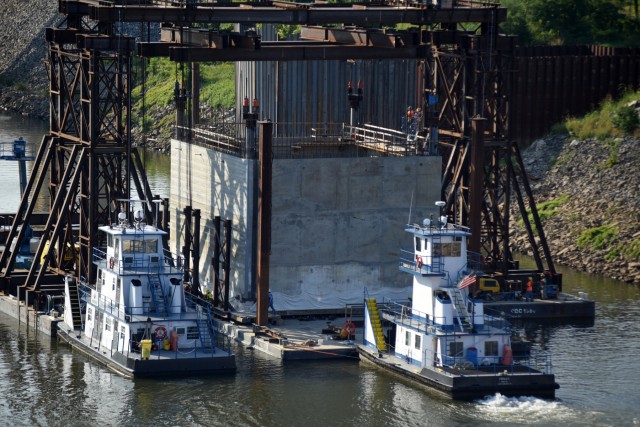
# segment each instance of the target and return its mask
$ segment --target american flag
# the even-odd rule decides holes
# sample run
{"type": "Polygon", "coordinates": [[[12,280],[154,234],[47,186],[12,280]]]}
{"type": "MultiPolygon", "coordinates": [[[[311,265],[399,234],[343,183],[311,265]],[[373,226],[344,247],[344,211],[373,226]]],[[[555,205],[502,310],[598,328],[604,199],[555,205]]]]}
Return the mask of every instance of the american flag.
{"type": "Polygon", "coordinates": [[[461,280],[458,286],[459,289],[464,289],[476,283],[476,277],[477,279],[476,273],[471,273],[461,280]]]}

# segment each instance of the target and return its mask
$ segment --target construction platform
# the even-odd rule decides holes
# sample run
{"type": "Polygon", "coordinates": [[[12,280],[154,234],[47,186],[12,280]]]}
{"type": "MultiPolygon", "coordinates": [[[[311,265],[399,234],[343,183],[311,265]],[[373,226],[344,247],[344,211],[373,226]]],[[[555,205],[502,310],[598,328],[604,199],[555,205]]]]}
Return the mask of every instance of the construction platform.
{"type": "Polygon", "coordinates": [[[270,325],[266,327],[261,327],[250,324],[242,324],[231,321],[225,322],[221,331],[248,348],[256,350],[284,361],[301,360],[340,359],[351,358],[358,360],[356,344],[363,340],[362,325],[362,319],[356,320],[348,320],[343,317],[338,317],[331,320],[319,319],[283,318],[278,315],[270,317],[270,325]],[[340,333],[350,321],[353,326],[353,335],[340,333]]]}
{"type": "Polygon", "coordinates": [[[511,300],[489,301],[484,302],[485,309],[489,309],[498,312],[499,315],[505,317],[509,320],[516,319],[527,320],[527,319],[563,321],[572,321],[578,319],[589,319],[593,321],[595,317],[595,301],[589,300],[587,294],[581,293],[577,296],[564,293],[560,293],[557,298],[551,299],[535,299],[531,302],[527,302],[523,300],[511,300]]]}
{"type": "Polygon", "coordinates": [[[16,297],[9,295],[0,294],[0,312],[4,313],[16,319],[21,323],[23,323],[37,331],[54,338],[57,336],[58,324],[63,320],[61,317],[48,315],[43,312],[37,311],[31,307],[25,305],[24,301],[18,301],[16,297]]]}

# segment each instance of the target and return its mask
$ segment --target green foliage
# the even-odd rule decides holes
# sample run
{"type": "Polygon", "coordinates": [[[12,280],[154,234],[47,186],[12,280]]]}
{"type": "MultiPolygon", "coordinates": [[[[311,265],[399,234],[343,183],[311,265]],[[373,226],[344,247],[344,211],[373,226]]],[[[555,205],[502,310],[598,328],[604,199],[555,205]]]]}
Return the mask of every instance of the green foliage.
{"type": "Polygon", "coordinates": [[[640,239],[634,239],[629,243],[624,245],[622,249],[622,253],[625,259],[630,260],[640,260],[640,239]]]}
{"type": "MultiPolygon", "coordinates": [[[[540,220],[543,223],[550,218],[554,216],[558,213],[560,207],[564,205],[569,199],[569,194],[564,194],[559,197],[555,199],[550,201],[537,204],[537,209],[540,220]]],[[[530,209],[527,209],[527,216],[530,223],[535,227],[533,216],[530,209]]],[[[525,221],[519,220],[519,225],[523,226],[525,221]]]]}
{"type": "Polygon", "coordinates": [[[204,64],[200,66],[201,92],[200,96],[201,102],[216,107],[228,109],[235,105],[235,65],[231,62],[224,62],[226,63],[204,64]]]}
{"type": "MultiPolygon", "coordinates": [[[[142,92],[143,88],[141,73],[138,74],[138,84],[132,91],[132,98],[134,114],[138,117],[138,123],[145,126],[149,124],[148,112],[160,110],[174,102],[174,89],[176,82],[180,83],[183,79],[187,82],[190,77],[190,72],[187,66],[180,66],[164,58],[152,58],[146,66],[146,81],[144,85],[145,90],[144,99],[142,92]],[[145,119],[141,119],[144,101],[145,119]]],[[[231,108],[235,103],[234,63],[200,64],[200,102],[221,108],[231,108]]],[[[158,127],[159,123],[154,123],[154,127],[158,127]]],[[[163,118],[160,122],[167,120],[163,118]]]]}
{"type": "Polygon", "coordinates": [[[636,129],[640,127],[640,117],[634,108],[626,105],[621,105],[616,109],[615,113],[612,118],[612,122],[614,126],[622,131],[626,134],[632,134],[636,129]]]}
{"type": "MultiPolygon", "coordinates": [[[[619,100],[605,99],[599,109],[591,112],[581,118],[568,118],[566,121],[566,127],[570,133],[580,139],[594,138],[603,141],[613,137],[623,136],[626,132],[620,127],[625,126],[633,126],[634,119],[630,117],[628,112],[624,112],[620,116],[619,111],[625,111],[626,105],[633,101],[640,101],[640,91],[635,92],[629,91],[624,94],[619,100]]],[[[636,126],[632,132],[636,133],[640,131],[640,127],[636,126]]]]}
{"type": "Polygon", "coordinates": [[[618,161],[618,151],[620,143],[620,139],[613,139],[609,138],[604,142],[609,151],[609,157],[598,165],[599,170],[609,169],[616,165],[618,161]]]}
{"type": "Polygon", "coordinates": [[[549,133],[551,135],[563,135],[568,133],[569,131],[568,130],[565,122],[559,122],[561,123],[556,123],[551,126],[549,133]]]}
{"type": "Polygon", "coordinates": [[[507,33],[517,35],[521,45],[549,44],[555,45],[606,44],[616,46],[637,46],[640,39],[640,21],[631,13],[632,8],[626,8],[626,3],[620,0],[503,0],[502,5],[508,8],[507,21],[501,25],[501,29],[507,33]]]}
{"type": "Polygon", "coordinates": [[[279,40],[293,40],[297,38],[301,32],[301,25],[297,25],[277,24],[276,29],[277,35],[279,40]]]}
{"type": "Polygon", "coordinates": [[[614,224],[606,224],[601,226],[587,229],[588,230],[583,231],[577,241],[578,247],[585,249],[599,250],[609,248],[618,235],[618,227],[614,224]]]}

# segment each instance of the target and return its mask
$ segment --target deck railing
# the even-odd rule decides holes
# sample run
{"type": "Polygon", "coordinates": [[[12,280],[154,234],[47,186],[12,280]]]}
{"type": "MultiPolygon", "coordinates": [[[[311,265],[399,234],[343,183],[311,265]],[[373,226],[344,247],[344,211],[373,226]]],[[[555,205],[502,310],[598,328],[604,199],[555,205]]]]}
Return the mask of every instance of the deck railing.
{"type": "Polygon", "coordinates": [[[112,270],[117,274],[157,274],[161,272],[164,274],[178,274],[184,271],[183,267],[184,263],[182,257],[173,255],[165,249],[162,256],[153,254],[141,253],[129,253],[121,255],[124,260],[120,260],[113,257],[108,257],[105,251],[93,247],[93,256],[92,261],[96,263],[102,268],[107,268],[112,270]],[[157,261],[152,261],[153,257],[157,257],[157,261]]]}

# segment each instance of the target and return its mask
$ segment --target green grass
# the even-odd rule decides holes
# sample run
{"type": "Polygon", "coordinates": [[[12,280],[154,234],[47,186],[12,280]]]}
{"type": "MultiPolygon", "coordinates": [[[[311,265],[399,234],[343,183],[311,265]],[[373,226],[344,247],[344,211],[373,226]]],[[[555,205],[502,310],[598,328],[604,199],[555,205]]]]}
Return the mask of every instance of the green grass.
{"type": "MultiPolygon", "coordinates": [[[[152,58],[146,66],[147,80],[145,86],[144,102],[146,111],[151,111],[159,109],[174,103],[174,86],[176,81],[181,82],[183,74],[187,81],[189,74],[188,67],[183,67],[163,58],[152,58]]],[[[235,104],[235,85],[234,76],[235,70],[234,63],[226,62],[225,63],[205,64],[200,64],[200,77],[201,87],[200,100],[202,104],[208,104],[215,107],[230,108],[235,104]]],[[[142,113],[143,97],[141,80],[138,85],[132,90],[133,110],[138,116],[142,113]]]]}
{"type": "MultiPolygon", "coordinates": [[[[569,195],[565,194],[555,199],[550,201],[537,204],[538,213],[541,223],[543,223],[550,218],[554,216],[559,212],[559,208],[566,203],[569,199],[569,195]]],[[[534,222],[532,213],[531,213],[530,209],[527,209],[527,215],[529,222],[532,226],[535,234],[538,234],[537,228],[534,222]]],[[[518,226],[524,227],[524,222],[522,219],[518,221],[518,226]]]]}
{"type": "Polygon", "coordinates": [[[602,104],[599,109],[589,113],[581,118],[570,118],[566,120],[565,125],[568,131],[573,135],[582,140],[589,138],[594,138],[598,140],[603,141],[613,137],[618,137],[626,135],[640,136],[640,128],[637,123],[630,117],[627,104],[635,100],[640,100],[640,91],[633,92],[628,90],[619,100],[614,100],[607,98],[602,104]]]}
{"type": "Polygon", "coordinates": [[[604,141],[609,151],[609,157],[598,165],[598,170],[603,170],[610,169],[618,163],[618,151],[620,144],[620,139],[616,138],[616,139],[608,138],[604,141]]]}
{"type": "Polygon", "coordinates": [[[618,227],[614,224],[606,224],[601,226],[587,229],[583,231],[577,241],[577,246],[584,249],[600,250],[609,248],[617,237],[619,233],[618,227]]]}

